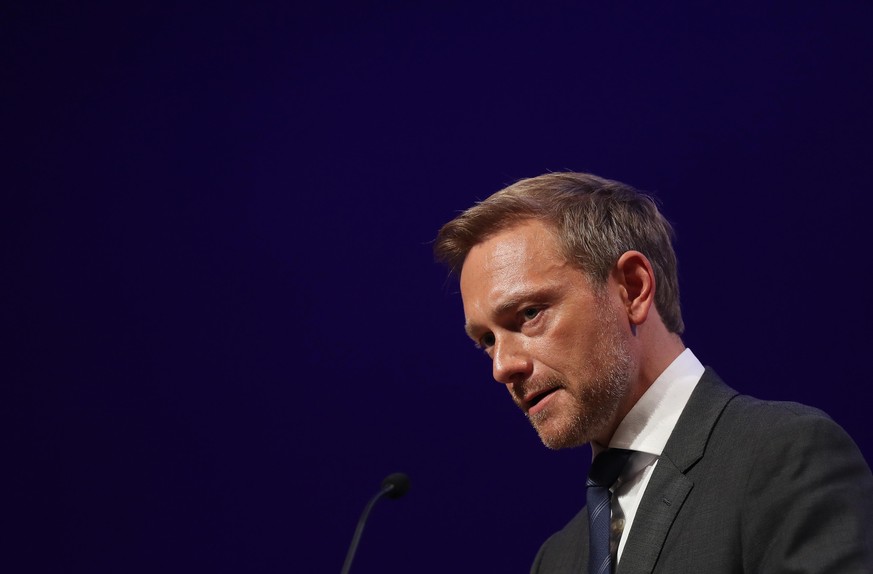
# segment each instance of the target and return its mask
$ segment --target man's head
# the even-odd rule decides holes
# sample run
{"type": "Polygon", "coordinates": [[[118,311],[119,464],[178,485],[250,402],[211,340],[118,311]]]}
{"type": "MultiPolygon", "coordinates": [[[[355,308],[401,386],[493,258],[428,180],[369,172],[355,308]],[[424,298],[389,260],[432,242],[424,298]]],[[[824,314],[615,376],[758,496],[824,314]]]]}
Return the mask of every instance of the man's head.
{"type": "Polygon", "coordinates": [[[524,180],[491,196],[442,227],[434,249],[438,257],[459,274],[468,334],[492,358],[494,379],[506,384],[515,401],[528,416],[544,443],[551,448],[574,446],[593,440],[606,444],[622,418],[681,347],[678,335],[682,328],[670,227],[648,198],[626,186],[589,175],[560,173],[524,180]],[[670,284],[667,297],[659,296],[663,284],[670,284]]]}
{"type": "Polygon", "coordinates": [[[655,304],[668,331],[681,335],[684,330],[680,307],[676,257],[672,246],[673,230],[650,197],[625,184],[584,173],[558,172],[522,180],[498,192],[467,210],[441,228],[434,247],[437,259],[447,264],[453,273],[460,274],[464,262],[471,248],[498,232],[526,220],[539,220],[553,227],[566,259],[588,276],[594,285],[603,285],[611,269],[623,253],[634,250],[644,253],[654,268],[657,290],[655,304]]]}

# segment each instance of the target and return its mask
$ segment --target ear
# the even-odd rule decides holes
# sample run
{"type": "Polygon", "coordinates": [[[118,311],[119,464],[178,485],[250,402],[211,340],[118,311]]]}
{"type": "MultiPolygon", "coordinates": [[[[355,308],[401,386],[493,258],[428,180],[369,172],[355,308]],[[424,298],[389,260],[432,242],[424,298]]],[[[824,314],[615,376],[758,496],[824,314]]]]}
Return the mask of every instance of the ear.
{"type": "Polygon", "coordinates": [[[653,305],[656,285],[652,266],[648,259],[641,253],[637,251],[626,251],[618,260],[613,270],[614,278],[618,284],[622,301],[632,326],[640,325],[645,322],[653,305]]]}

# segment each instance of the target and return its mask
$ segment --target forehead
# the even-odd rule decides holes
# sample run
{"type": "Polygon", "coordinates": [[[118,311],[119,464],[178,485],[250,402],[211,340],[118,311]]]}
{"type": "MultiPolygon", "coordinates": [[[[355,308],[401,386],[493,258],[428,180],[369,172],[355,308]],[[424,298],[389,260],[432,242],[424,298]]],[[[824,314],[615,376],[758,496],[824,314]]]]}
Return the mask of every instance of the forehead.
{"type": "Polygon", "coordinates": [[[536,220],[529,220],[510,227],[497,233],[471,249],[461,270],[460,283],[462,297],[466,309],[470,304],[479,307],[489,302],[499,301],[515,293],[532,289],[539,285],[563,279],[567,273],[580,273],[572,268],[561,252],[553,227],[536,220]]]}

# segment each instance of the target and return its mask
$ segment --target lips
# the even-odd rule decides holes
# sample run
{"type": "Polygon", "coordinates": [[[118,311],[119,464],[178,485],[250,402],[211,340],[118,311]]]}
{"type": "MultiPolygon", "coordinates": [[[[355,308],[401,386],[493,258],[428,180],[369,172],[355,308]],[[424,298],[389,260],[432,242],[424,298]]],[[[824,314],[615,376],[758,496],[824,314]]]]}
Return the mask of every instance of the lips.
{"type": "Polygon", "coordinates": [[[527,411],[533,409],[545,399],[553,394],[560,387],[551,387],[549,388],[532,392],[527,394],[524,399],[524,405],[527,411]]]}

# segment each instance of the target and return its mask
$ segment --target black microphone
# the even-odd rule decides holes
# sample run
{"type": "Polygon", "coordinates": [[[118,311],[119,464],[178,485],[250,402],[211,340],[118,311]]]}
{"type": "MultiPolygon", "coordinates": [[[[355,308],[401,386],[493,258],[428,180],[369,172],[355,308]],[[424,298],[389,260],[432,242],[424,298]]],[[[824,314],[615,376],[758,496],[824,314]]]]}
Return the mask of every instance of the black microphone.
{"type": "Polygon", "coordinates": [[[341,574],[348,574],[369,513],[375,504],[382,496],[386,495],[390,498],[395,499],[402,497],[409,489],[410,485],[409,477],[403,473],[395,473],[386,477],[382,482],[382,489],[367,503],[359,520],[342,569],[341,574]]]}

